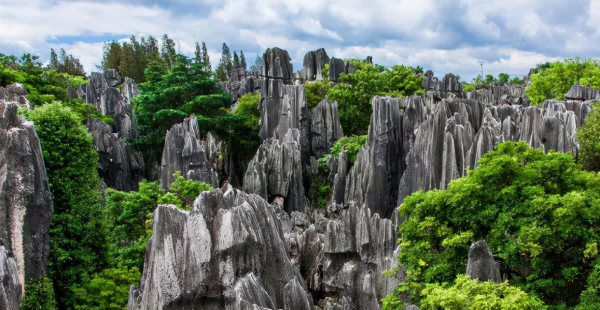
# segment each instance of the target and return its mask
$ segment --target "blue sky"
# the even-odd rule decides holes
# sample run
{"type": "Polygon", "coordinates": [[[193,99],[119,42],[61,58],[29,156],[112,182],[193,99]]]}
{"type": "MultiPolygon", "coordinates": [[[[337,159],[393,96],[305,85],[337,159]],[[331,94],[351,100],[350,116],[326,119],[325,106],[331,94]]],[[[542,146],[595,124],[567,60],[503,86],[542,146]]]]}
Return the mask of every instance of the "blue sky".
{"type": "Polygon", "coordinates": [[[219,60],[222,43],[227,43],[231,50],[243,50],[249,63],[267,48],[276,46],[287,50],[293,59],[294,70],[300,70],[305,52],[324,47],[330,57],[347,58],[364,58],[372,55],[374,62],[387,66],[398,64],[413,66],[419,65],[441,77],[446,73],[454,73],[469,81],[480,73],[479,61],[484,61],[484,74],[496,75],[502,71],[521,78],[538,63],[578,56],[600,58],[600,0],[513,0],[493,1],[471,0],[446,1],[424,0],[415,1],[399,0],[390,1],[370,0],[253,0],[170,0],[69,0],[0,0],[0,53],[17,55],[28,52],[39,55],[44,62],[48,60],[50,48],[58,49],[63,48],[81,60],[87,72],[96,71],[95,65],[100,64],[103,42],[110,40],[126,40],[132,35],[152,35],[158,38],[166,33],[177,42],[177,47],[183,54],[192,55],[195,41],[206,42],[214,67],[219,60]]]}

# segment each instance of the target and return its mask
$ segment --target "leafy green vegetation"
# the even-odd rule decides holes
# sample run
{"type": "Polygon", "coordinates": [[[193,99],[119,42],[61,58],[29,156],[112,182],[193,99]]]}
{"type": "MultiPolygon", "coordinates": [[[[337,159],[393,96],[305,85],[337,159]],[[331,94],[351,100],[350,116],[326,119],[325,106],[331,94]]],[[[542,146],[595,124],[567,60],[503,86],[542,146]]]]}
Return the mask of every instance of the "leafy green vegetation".
{"type": "Polygon", "coordinates": [[[170,129],[174,124],[179,123],[192,114],[196,115],[200,129],[206,133],[210,130],[219,131],[219,128],[225,127],[225,123],[230,120],[226,109],[231,106],[231,96],[218,86],[215,80],[211,78],[211,73],[203,70],[204,64],[192,62],[183,55],[177,55],[176,60],[171,68],[167,69],[155,63],[150,64],[144,73],[147,81],[144,85],[140,85],[141,94],[132,101],[138,121],[140,137],[135,143],[143,152],[152,152],[152,159],[159,160],[163,148],[166,131],[170,129]]]}
{"type": "Polygon", "coordinates": [[[565,59],[564,62],[558,61],[550,63],[546,65],[539,65],[536,69],[537,73],[531,75],[531,85],[526,88],[526,93],[533,104],[540,104],[547,99],[564,99],[566,94],[572,86],[577,82],[582,85],[591,87],[600,91],[600,69],[598,60],[592,59],[581,59],[578,57],[573,59],[565,59]]]}
{"type": "Polygon", "coordinates": [[[119,310],[126,309],[128,298],[129,289],[131,285],[139,285],[139,281],[141,276],[140,271],[135,267],[129,269],[123,267],[119,268],[112,268],[106,269],[99,273],[93,275],[91,280],[87,282],[80,288],[73,289],[76,301],[74,309],[79,310],[98,310],[102,309],[115,310],[119,310]]]}
{"type": "Polygon", "coordinates": [[[55,299],[54,292],[51,280],[47,277],[41,277],[30,279],[27,283],[25,287],[25,292],[20,309],[23,310],[56,310],[56,303],[55,299]]]}
{"type": "Polygon", "coordinates": [[[391,298],[401,299],[402,294],[409,294],[411,303],[420,303],[428,297],[424,292],[428,283],[452,283],[457,275],[465,272],[469,246],[476,241],[485,239],[499,264],[501,273],[508,279],[510,284],[542,300],[549,306],[575,306],[588,274],[593,271],[598,255],[597,247],[600,229],[595,223],[600,219],[600,210],[598,202],[600,195],[600,180],[597,174],[581,170],[570,155],[551,152],[545,156],[543,150],[528,147],[524,142],[507,142],[497,146],[497,150],[487,153],[480,159],[478,168],[469,172],[467,177],[453,181],[447,190],[419,191],[406,198],[400,208],[400,214],[408,219],[399,228],[401,250],[398,257],[399,261],[407,270],[407,280],[398,287],[391,298]]]}
{"type": "Polygon", "coordinates": [[[28,114],[28,118],[34,121],[40,141],[53,199],[53,215],[50,227],[50,251],[47,269],[54,286],[58,309],[71,308],[75,305],[71,290],[88,277],[104,268],[107,264],[106,237],[107,233],[102,218],[102,197],[100,191],[100,179],[96,170],[99,159],[91,138],[78,115],[69,108],[59,103],[53,103],[40,106],[28,114]]]}
{"type": "Polygon", "coordinates": [[[334,157],[338,157],[342,149],[344,149],[348,156],[348,161],[351,165],[355,162],[357,154],[361,147],[363,147],[366,143],[367,135],[361,136],[345,136],[340,139],[333,145],[331,149],[331,153],[334,157]]]}
{"type": "Polygon", "coordinates": [[[324,99],[327,93],[331,86],[331,82],[327,80],[322,80],[324,81],[306,82],[304,84],[304,88],[305,90],[308,109],[312,109],[318,105],[320,101],[324,99]]]}
{"type": "Polygon", "coordinates": [[[337,101],[340,120],[344,132],[348,135],[363,135],[367,132],[372,110],[371,101],[375,95],[383,95],[399,97],[404,97],[423,92],[422,88],[423,76],[415,74],[412,68],[403,66],[394,66],[388,69],[378,65],[373,66],[362,61],[352,60],[350,61],[355,66],[355,72],[351,74],[340,74],[340,82],[328,90],[327,94],[329,101],[337,101]]]}
{"type": "Polygon", "coordinates": [[[317,175],[313,176],[310,188],[307,195],[309,200],[311,203],[311,209],[326,210],[328,204],[331,200],[332,196],[332,188],[330,180],[328,178],[330,172],[327,164],[326,157],[324,157],[318,161],[318,171],[317,175]]]}
{"type": "MultiPolygon", "coordinates": [[[[530,296],[519,288],[510,285],[506,282],[498,284],[490,281],[486,282],[480,282],[477,280],[471,280],[468,275],[459,275],[455,280],[453,285],[444,285],[436,283],[426,285],[422,292],[424,297],[418,305],[423,310],[452,309],[491,310],[511,309],[528,310],[533,310],[544,309],[547,307],[536,297],[530,296]]],[[[393,300],[388,296],[382,300],[383,310],[399,309],[403,309],[404,304],[397,300],[393,300]]]]}
{"type": "Polygon", "coordinates": [[[597,172],[600,171],[600,110],[598,103],[594,103],[591,110],[586,116],[584,124],[577,130],[576,138],[579,143],[579,153],[578,160],[580,164],[582,164],[584,169],[597,172]]]}

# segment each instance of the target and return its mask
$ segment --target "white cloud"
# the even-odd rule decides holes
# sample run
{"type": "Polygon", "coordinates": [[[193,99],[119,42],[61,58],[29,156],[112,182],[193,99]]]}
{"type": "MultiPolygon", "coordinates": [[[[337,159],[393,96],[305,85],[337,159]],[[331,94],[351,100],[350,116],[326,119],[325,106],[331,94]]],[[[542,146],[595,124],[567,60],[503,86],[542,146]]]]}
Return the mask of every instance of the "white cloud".
{"type": "Polygon", "coordinates": [[[496,75],[501,72],[522,76],[539,62],[576,56],[599,57],[595,44],[600,38],[600,3],[593,0],[574,0],[568,3],[558,0],[507,0],[499,1],[463,0],[456,2],[397,0],[306,0],[301,2],[285,0],[205,0],[201,2],[190,0],[178,0],[169,2],[172,6],[146,5],[134,0],[114,1],[85,0],[81,1],[39,0],[17,1],[0,0],[0,53],[18,53],[28,52],[41,55],[43,62],[48,58],[50,48],[62,48],[80,59],[87,72],[94,71],[102,56],[102,40],[148,34],[160,38],[165,32],[177,42],[177,48],[187,55],[193,54],[195,41],[206,42],[213,67],[217,65],[221,52],[221,43],[226,42],[231,50],[244,50],[248,63],[252,62],[255,54],[261,54],[267,48],[276,46],[287,50],[294,61],[296,71],[306,52],[324,46],[330,56],[364,58],[371,54],[376,62],[385,65],[402,64],[432,69],[439,77],[448,72],[457,73],[468,81],[479,73],[479,59],[486,59],[483,72],[496,75]]]}

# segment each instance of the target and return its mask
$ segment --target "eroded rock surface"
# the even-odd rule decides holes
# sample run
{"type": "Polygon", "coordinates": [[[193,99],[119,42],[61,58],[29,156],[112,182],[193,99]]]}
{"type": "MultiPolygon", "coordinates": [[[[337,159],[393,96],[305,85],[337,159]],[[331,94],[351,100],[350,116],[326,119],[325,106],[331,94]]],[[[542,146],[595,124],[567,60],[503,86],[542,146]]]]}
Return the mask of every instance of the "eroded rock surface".
{"type": "Polygon", "coordinates": [[[477,279],[482,282],[488,281],[492,281],[496,283],[502,283],[502,278],[499,269],[487,244],[483,239],[473,244],[470,248],[468,258],[466,273],[473,279],[477,279]]]}
{"type": "Polygon", "coordinates": [[[129,309],[253,309],[254,305],[262,308],[275,309],[285,308],[285,304],[291,301],[299,301],[312,309],[312,299],[307,298],[306,288],[304,281],[297,268],[293,266],[289,258],[281,224],[277,216],[277,209],[258,196],[244,193],[229,186],[224,193],[220,189],[210,192],[203,192],[196,200],[192,211],[182,211],[171,205],[159,205],[154,214],[153,234],[147,248],[144,272],[140,290],[131,289],[129,309]]]}
{"type": "Polygon", "coordinates": [[[319,81],[323,80],[322,71],[326,64],[330,63],[330,59],[326,52],[324,48],[319,49],[314,51],[310,51],[305,54],[303,62],[303,68],[300,72],[300,78],[304,81],[319,81]]]}
{"type": "Polygon", "coordinates": [[[44,276],[49,249],[49,226],[52,214],[52,203],[40,143],[33,123],[25,120],[22,116],[17,116],[17,111],[21,106],[19,102],[9,102],[8,100],[24,95],[20,93],[12,93],[11,89],[16,90],[20,87],[7,87],[4,99],[0,99],[0,276],[2,283],[0,290],[0,309],[18,309],[26,282],[30,279],[44,276]]]}
{"type": "Polygon", "coordinates": [[[214,164],[218,157],[217,151],[219,146],[209,132],[204,140],[201,139],[200,132],[195,115],[188,117],[180,124],[176,124],[166,133],[165,144],[163,149],[161,165],[162,169],[160,182],[163,189],[168,189],[171,183],[175,181],[173,174],[178,171],[188,179],[198,180],[208,184],[215,188],[219,186],[218,174],[214,164]]]}

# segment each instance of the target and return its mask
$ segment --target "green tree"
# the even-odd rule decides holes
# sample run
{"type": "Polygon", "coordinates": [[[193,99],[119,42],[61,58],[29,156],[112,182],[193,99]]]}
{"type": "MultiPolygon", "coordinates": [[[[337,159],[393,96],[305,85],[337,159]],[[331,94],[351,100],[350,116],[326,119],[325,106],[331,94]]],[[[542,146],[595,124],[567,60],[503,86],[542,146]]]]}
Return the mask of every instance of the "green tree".
{"type": "Polygon", "coordinates": [[[598,61],[593,59],[586,59],[582,60],[578,57],[574,59],[567,59],[563,62],[557,61],[549,64],[549,67],[545,68],[545,65],[542,65],[539,72],[531,75],[531,85],[525,89],[530,101],[535,104],[541,104],[547,99],[564,99],[566,94],[575,82],[587,86],[600,90],[600,69],[598,61]]]}
{"type": "Polygon", "coordinates": [[[209,55],[206,46],[204,42],[202,42],[202,52],[203,58],[202,62],[205,63],[205,70],[210,72],[212,69],[210,62],[209,55]]]}
{"type": "Polygon", "coordinates": [[[174,124],[182,122],[185,117],[195,114],[202,132],[214,131],[218,132],[222,123],[227,119],[227,110],[231,105],[231,96],[218,86],[216,81],[210,78],[211,73],[203,70],[203,64],[190,61],[184,55],[179,55],[173,66],[168,70],[158,64],[152,64],[145,70],[146,84],[140,86],[142,93],[133,100],[141,137],[135,141],[136,145],[154,160],[160,160],[160,155],[163,148],[166,131],[170,129],[174,124]]]}
{"type": "Polygon", "coordinates": [[[175,49],[175,41],[170,38],[169,38],[167,34],[164,34],[162,40],[161,55],[162,61],[166,64],[167,68],[170,68],[176,65],[178,56],[175,49]]]}
{"type": "MultiPolygon", "coordinates": [[[[498,284],[490,281],[486,282],[480,282],[477,280],[471,280],[468,275],[459,275],[453,285],[427,284],[422,292],[424,296],[419,305],[421,310],[454,309],[487,310],[515,309],[524,310],[535,310],[546,309],[546,306],[538,298],[530,296],[519,288],[510,285],[506,282],[498,284]]],[[[382,300],[383,310],[399,309],[403,309],[403,303],[399,300],[387,297],[382,300]]]]}
{"type": "Polygon", "coordinates": [[[600,177],[596,174],[581,170],[571,155],[552,152],[545,155],[542,149],[531,148],[524,142],[506,142],[497,146],[497,150],[485,154],[479,161],[479,166],[463,178],[453,181],[447,190],[419,191],[406,198],[399,209],[401,215],[408,219],[399,228],[401,250],[398,257],[400,264],[406,268],[407,279],[394,294],[399,298],[403,292],[410,294],[410,302],[415,303],[427,298],[423,291],[426,283],[453,282],[456,276],[465,272],[469,248],[473,242],[485,239],[499,265],[501,273],[515,286],[542,299],[548,305],[565,304],[570,307],[576,305],[578,297],[584,289],[583,283],[596,264],[600,227],[596,224],[600,217],[600,210],[598,202],[600,190],[600,177]]]}
{"type": "Polygon", "coordinates": [[[506,73],[500,73],[498,76],[498,82],[501,83],[508,83],[509,81],[510,76],[506,73]]]}
{"type": "Polygon", "coordinates": [[[114,41],[104,43],[103,52],[103,58],[101,64],[103,70],[105,71],[111,69],[119,70],[121,59],[121,55],[122,51],[121,44],[115,41],[114,41]]]}
{"type": "Polygon", "coordinates": [[[58,65],[57,72],[62,73],[66,73],[70,75],[79,76],[85,76],[85,72],[78,58],[76,58],[72,55],[66,53],[64,49],[61,48],[60,53],[58,65]]]}
{"type": "Polygon", "coordinates": [[[331,83],[327,80],[322,80],[324,81],[306,82],[305,81],[304,86],[307,103],[309,109],[313,109],[315,107],[326,97],[328,92],[331,87],[331,83]]]}
{"type": "Polygon", "coordinates": [[[105,269],[98,273],[93,275],[91,280],[85,282],[82,287],[73,289],[76,302],[74,308],[77,310],[121,310],[127,308],[128,295],[130,286],[139,284],[141,275],[138,269],[134,267],[130,269],[124,268],[113,268],[105,269]]]}
{"type": "Polygon", "coordinates": [[[359,60],[353,60],[351,61],[356,71],[352,74],[340,74],[340,82],[328,90],[327,96],[330,101],[337,101],[339,109],[339,116],[344,132],[349,135],[363,135],[367,133],[368,128],[372,111],[371,100],[376,95],[383,95],[399,97],[404,97],[412,95],[416,93],[423,93],[422,87],[423,77],[415,75],[411,68],[403,66],[394,66],[388,69],[377,65],[374,66],[359,60]]]}
{"type": "Polygon", "coordinates": [[[233,63],[232,68],[235,70],[239,69],[241,65],[240,64],[240,60],[236,51],[234,51],[233,58],[233,63]]]}
{"type": "Polygon", "coordinates": [[[222,54],[221,61],[222,61],[225,74],[226,77],[229,78],[233,69],[233,60],[228,46],[224,43],[223,42],[222,50],[222,54]]]}
{"type": "Polygon", "coordinates": [[[47,267],[54,286],[58,309],[72,308],[75,304],[72,294],[72,289],[96,272],[106,267],[106,232],[102,216],[102,198],[100,190],[101,182],[97,172],[98,154],[95,149],[92,139],[77,114],[59,103],[41,105],[27,115],[35,124],[41,145],[50,188],[53,196],[53,216],[50,228],[50,250],[47,267]]]}
{"type": "Polygon", "coordinates": [[[240,65],[242,69],[243,67],[244,72],[247,71],[247,65],[245,57],[243,52],[241,49],[240,54],[240,65]]]}
{"type": "Polygon", "coordinates": [[[366,143],[367,135],[361,136],[345,136],[340,139],[333,145],[331,149],[331,153],[334,157],[338,157],[340,152],[344,149],[348,156],[348,161],[351,165],[355,162],[358,152],[366,143]]]}
{"type": "Polygon", "coordinates": [[[261,56],[257,54],[255,60],[255,62],[251,65],[250,70],[250,72],[254,75],[260,75],[261,73],[261,68],[263,65],[263,60],[261,56]]]}
{"type": "Polygon", "coordinates": [[[579,143],[579,153],[578,162],[582,164],[584,169],[597,172],[600,171],[600,134],[600,110],[598,103],[594,103],[591,110],[587,115],[584,124],[576,131],[576,138],[579,143]]]}
{"type": "Polygon", "coordinates": [[[179,202],[173,203],[180,208],[186,210],[191,210],[192,205],[195,199],[201,192],[205,191],[209,191],[213,189],[210,185],[203,182],[198,181],[194,180],[189,180],[182,176],[179,171],[174,174],[175,180],[169,187],[169,192],[176,196],[179,202]]]}
{"type": "Polygon", "coordinates": [[[23,310],[56,310],[56,303],[52,283],[48,277],[39,277],[39,278],[29,279],[25,287],[25,292],[20,309],[23,310]]]}
{"type": "Polygon", "coordinates": [[[202,62],[204,57],[203,56],[202,51],[198,42],[196,42],[195,45],[195,56],[194,58],[196,63],[202,62]]]}
{"type": "Polygon", "coordinates": [[[491,75],[486,75],[485,78],[484,82],[487,86],[488,85],[491,83],[497,82],[497,80],[491,75]]]}

